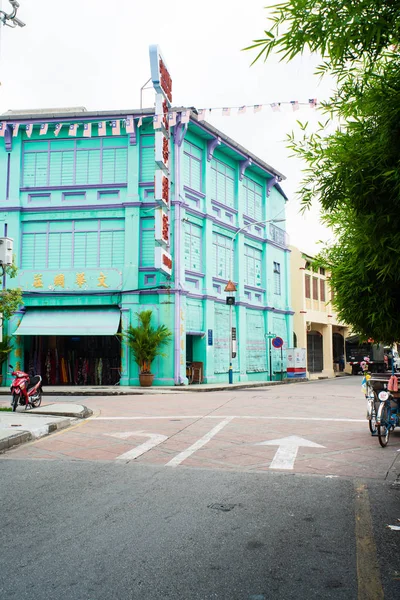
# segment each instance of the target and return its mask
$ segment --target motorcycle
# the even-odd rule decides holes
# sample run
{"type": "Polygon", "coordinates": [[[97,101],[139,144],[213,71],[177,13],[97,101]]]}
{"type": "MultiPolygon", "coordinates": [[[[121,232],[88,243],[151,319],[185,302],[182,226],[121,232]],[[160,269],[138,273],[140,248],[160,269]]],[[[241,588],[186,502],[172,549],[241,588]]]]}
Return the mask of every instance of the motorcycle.
{"type": "Polygon", "coordinates": [[[17,405],[25,405],[25,409],[29,408],[37,408],[41,405],[43,391],[42,386],[42,378],[39,374],[32,377],[28,374],[22,371],[15,371],[11,363],[9,366],[12,371],[11,375],[15,378],[10,387],[10,391],[12,395],[12,403],[11,401],[12,411],[16,411],[17,405]]]}

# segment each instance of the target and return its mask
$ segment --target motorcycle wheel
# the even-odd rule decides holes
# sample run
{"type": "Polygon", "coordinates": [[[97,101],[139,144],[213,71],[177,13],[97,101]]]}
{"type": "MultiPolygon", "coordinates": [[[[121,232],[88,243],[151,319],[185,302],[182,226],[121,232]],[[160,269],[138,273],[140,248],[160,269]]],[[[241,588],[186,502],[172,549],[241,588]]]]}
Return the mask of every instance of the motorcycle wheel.
{"type": "Polygon", "coordinates": [[[12,405],[12,411],[15,412],[19,402],[19,395],[15,393],[13,394],[12,405]]]}
{"type": "Polygon", "coordinates": [[[40,389],[37,394],[37,398],[36,399],[31,401],[30,403],[33,408],[37,408],[41,405],[42,397],[42,393],[40,389]]]}

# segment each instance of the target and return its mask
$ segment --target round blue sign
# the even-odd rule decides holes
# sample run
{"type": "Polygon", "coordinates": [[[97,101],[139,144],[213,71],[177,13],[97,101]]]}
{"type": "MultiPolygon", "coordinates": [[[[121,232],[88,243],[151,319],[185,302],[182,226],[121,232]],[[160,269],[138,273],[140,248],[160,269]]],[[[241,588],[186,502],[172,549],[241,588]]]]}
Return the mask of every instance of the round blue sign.
{"type": "Polygon", "coordinates": [[[282,347],[284,343],[283,339],[280,337],[276,337],[272,340],[272,344],[274,348],[278,349],[282,347]]]}

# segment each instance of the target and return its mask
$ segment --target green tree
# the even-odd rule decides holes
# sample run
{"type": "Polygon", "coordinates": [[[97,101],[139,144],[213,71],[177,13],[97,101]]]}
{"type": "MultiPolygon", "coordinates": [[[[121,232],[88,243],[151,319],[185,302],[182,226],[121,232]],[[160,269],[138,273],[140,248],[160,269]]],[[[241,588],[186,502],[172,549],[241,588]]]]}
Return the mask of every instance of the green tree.
{"type": "Polygon", "coordinates": [[[132,351],[134,359],[139,367],[141,373],[150,373],[152,363],[157,356],[166,356],[163,352],[163,348],[168,345],[172,337],[172,333],[164,324],[157,327],[151,326],[152,310],[144,310],[136,313],[139,321],[137,326],[130,325],[122,334],[123,337],[132,351]]]}
{"type": "Polygon", "coordinates": [[[307,163],[299,192],[304,209],[317,199],[321,204],[325,220],[335,234],[335,242],[321,251],[318,262],[331,270],[331,282],[335,292],[335,306],[341,319],[363,336],[387,343],[400,340],[400,320],[397,315],[400,304],[400,60],[397,49],[400,32],[400,2],[369,0],[352,3],[341,0],[293,0],[270,8],[271,28],[265,31],[265,37],[255,41],[251,48],[259,50],[255,61],[276,51],[285,60],[290,60],[307,49],[321,54],[322,62],[316,73],[333,75],[337,82],[335,94],[319,109],[329,117],[315,133],[307,134],[307,124],[300,124],[301,135],[291,133],[288,137],[290,148],[307,163]],[[339,124],[333,133],[328,132],[329,120],[332,116],[339,124]]]}
{"type": "MultiPolygon", "coordinates": [[[[0,294],[0,315],[3,320],[9,319],[23,302],[22,296],[22,292],[21,288],[13,288],[9,289],[1,289],[0,294]]],[[[14,279],[17,275],[17,269],[15,265],[5,266],[5,274],[9,277],[14,279]]],[[[4,272],[3,275],[0,275],[0,285],[2,285],[2,277],[4,277],[4,272]]]]}

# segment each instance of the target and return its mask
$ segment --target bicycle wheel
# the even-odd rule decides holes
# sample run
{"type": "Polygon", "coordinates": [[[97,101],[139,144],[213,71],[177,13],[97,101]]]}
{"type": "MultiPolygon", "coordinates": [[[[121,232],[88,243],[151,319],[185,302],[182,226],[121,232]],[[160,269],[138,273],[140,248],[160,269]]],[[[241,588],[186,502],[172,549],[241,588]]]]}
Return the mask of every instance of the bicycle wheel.
{"type": "Polygon", "coordinates": [[[390,434],[389,412],[387,406],[384,406],[379,408],[377,429],[379,442],[382,447],[386,447],[388,443],[390,434]]]}
{"type": "Polygon", "coordinates": [[[371,434],[376,434],[377,432],[377,428],[376,413],[374,409],[371,415],[371,416],[371,417],[368,421],[369,427],[371,434]]]}

